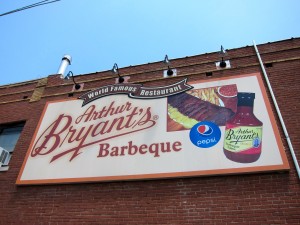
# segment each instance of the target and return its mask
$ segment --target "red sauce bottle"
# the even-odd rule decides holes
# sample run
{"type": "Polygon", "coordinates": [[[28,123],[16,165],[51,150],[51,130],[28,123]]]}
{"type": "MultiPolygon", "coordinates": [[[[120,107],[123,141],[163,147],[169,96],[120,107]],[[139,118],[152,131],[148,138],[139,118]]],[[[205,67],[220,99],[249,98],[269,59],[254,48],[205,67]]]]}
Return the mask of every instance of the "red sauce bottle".
{"type": "Polygon", "coordinates": [[[244,163],[250,163],[254,162],[258,160],[261,154],[262,138],[262,127],[263,123],[255,117],[253,113],[253,109],[254,103],[255,93],[249,93],[239,92],[237,95],[238,99],[237,108],[237,112],[231,119],[227,121],[225,128],[224,143],[224,153],[227,158],[235,162],[244,163]]]}

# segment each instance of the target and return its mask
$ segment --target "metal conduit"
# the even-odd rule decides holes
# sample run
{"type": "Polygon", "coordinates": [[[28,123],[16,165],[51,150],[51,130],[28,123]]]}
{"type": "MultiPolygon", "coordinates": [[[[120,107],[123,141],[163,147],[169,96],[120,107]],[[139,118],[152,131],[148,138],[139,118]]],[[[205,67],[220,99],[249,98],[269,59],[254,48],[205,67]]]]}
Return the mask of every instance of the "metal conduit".
{"type": "Polygon", "coordinates": [[[282,127],[284,132],[285,137],[287,141],[292,158],[298,175],[299,180],[300,178],[300,171],[299,164],[296,157],[294,150],[284,122],[279,108],[274,94],[265,69],[263,63],[256,45],[255,41],[253,40],[254,47],[260,64],[263,74],[265,79],[273,101],[275,107],[282,127]]]}

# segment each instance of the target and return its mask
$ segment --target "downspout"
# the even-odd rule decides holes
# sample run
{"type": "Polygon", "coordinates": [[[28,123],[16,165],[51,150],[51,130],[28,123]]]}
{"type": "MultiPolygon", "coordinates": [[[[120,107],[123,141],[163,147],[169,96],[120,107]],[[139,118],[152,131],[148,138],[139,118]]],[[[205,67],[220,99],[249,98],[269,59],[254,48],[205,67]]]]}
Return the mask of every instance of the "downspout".
{"type": "Polygon", "coordinates": [[[283,130],[285,137],[287,141],[292,158],[298,175],[299,180],[300,178],[300,171],[299,164],[296,157],[294,150],[284,122],[279,108],[274,94],[265,69],[263,63],[256,45],[255,41],[253,40],[254,47],[260,64],[263,74],[267,84],[269,90],[277,113],[283,130]]]}

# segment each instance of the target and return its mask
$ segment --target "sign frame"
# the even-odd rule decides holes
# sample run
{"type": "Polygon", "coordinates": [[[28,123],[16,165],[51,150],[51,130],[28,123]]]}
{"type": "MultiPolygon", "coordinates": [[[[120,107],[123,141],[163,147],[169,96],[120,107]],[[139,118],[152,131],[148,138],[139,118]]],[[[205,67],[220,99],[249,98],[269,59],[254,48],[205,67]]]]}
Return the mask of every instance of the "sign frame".
{"type": "MultiPolygon", "coordinates": [[[[31,151],[35,143],[36,138],[49,106],[51,104],[62,102],[74,101],[74,99],[60,100],[47,102],[41,116],[27,152],[16,182],[17,185],[27,185],[50,184],[73,183],[99,182],[132,180],[149,179],[175,178],[190,177],[195,177],[213,175],[228,175],[244,173],[256,173],[263,172],[282,171],[286,171],[290,169],[284,148],[275,117],[272,111],[272,107],[267,95],[266,89],[263,83],[262,77],[260,73],[248,74],[238,75],[220,78],[212,78],[208,80],[200,80],[188,83],[191,84],[196,84],[224,81],[234,79],[249,77],[256,77],[261,91],[264,103],[266,107],[267,111],[275,137],[282,162],[282,164],[257,166],[253,167],[230,168],[214,169],[191,171],[160,172],[143,174],[118,175],[108,176],[73,177],[65,178],[43,179],[24,179],[22,178],[29,156],[30,158],[31,151]]],[[[142,101],[148,101],[147,99],[142,101]]]]}

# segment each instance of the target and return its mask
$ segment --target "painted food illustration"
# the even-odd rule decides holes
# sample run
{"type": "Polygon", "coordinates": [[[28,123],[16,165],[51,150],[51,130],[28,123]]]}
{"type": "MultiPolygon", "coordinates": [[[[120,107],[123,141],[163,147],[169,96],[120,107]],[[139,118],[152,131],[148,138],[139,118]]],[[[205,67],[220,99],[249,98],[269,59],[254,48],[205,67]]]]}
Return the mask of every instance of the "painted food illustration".
{"type": "Polygon", "coordinates": [[[223,147],[225,156],[230,160],[235,162],[242,163],[251,163],[256,161],[260,158],[262,146],[262,141],[263,123],[254,115],[253,111],[254,105],[255,93],[249,92],[239,92],[237,95],[238,100],[237,105],[237,112],[231,119],[226,122],[224,138],[224,145],[223,147]]]}
{"type": "Polygon", "coordinates": [[[196,124],[201,121],[210,121],[220,126],[225,126],[227,120],[229,120],[235,113],[237,100],[236,96],[237,92],[236,84],[228,85],[199,89],[194,89],[187,92],[168,97],[168,121],[167,130],[172,131],[190,129],[196,124]]]}
{"type": "Polygon", "coordinates": [[[237,96],[237,90],[236,85],[228,85],[219,87],[217,88],[219,96],[225,97],[228,98],[232,98],[237,96]]]}

